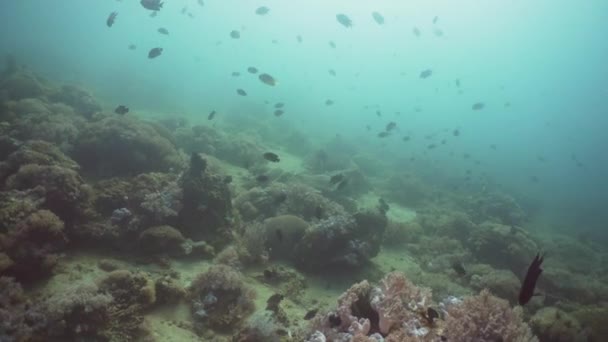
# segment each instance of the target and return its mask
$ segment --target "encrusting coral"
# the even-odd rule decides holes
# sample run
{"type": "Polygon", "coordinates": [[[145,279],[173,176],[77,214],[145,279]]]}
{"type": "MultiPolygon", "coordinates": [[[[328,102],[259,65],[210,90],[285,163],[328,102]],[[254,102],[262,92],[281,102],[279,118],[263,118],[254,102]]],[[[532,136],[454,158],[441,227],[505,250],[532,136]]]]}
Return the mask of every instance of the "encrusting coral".
{"type": "Polygon", "coordinates": [[[190,286],[190,290],[191,306],[195,329],[199,334],[209,328],[220,331],[227,331],[241,325],[244,321],[254,310],[255,291],[246,285],[239,272],[228,266],[222,265],[214,265],[206,272],[201,274],[194,280],[190,286]]]}

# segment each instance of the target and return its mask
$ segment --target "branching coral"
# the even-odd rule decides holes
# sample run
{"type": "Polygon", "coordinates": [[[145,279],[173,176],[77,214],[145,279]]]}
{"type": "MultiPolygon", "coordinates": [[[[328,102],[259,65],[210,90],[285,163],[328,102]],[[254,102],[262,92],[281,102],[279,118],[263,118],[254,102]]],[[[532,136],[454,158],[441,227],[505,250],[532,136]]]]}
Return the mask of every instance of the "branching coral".
{"type": "Polygon", "coordinates": [[[528,325],[523,322],[521,308],[512,309],[507,301],[498,298],[491,295],[489,291],[483,290],[479,295],[467,298],[460,304],[449,306],[447,312],[447,316],[443,333],[450,341],[529,341],[533,342],[538,340],[532,333],[528,325]]]}

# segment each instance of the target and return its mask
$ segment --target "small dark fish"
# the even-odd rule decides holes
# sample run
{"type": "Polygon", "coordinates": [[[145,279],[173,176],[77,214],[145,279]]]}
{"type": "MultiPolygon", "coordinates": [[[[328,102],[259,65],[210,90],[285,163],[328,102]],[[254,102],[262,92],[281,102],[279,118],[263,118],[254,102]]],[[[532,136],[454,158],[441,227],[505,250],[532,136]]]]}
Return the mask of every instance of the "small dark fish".
{"type": "Polygon", "coordinates": [[[203,0],[197,0],[197,4],[202,7],[204,7],[204,5],[205,5],[203,0]]]}
{"type": "Polygon", "coordinates": [[[376,114],[379,118],[380,117],[382,116],[382,112],[380,110],[376,110],[376,114]]]}
{"type": "Polygon", "coordinates": [[[343,190],[348,184],[348,180],[346,179],[344,179],[337,185],[336,190],[343,190]]]}
{"type": "Polygon", "coordinates": [[[162,0],[141,0],[140,3],[143,7],[149,10],[155,11],[159,11],[162,8],[163,4],[161,1],[162,0]]]}
{"type": "Polygon", "coordinates": [[[232,72],[231,76],[236,77],[240,76],[240,72],[232,72]]]}
{"type": "Polygon", "coordinates": [[[437,23],[439,19],[439,18],[440,17],[436,16],[434,17],[432,22],[434,23],[432,24],[437,24],[437,23]]]}
{"type": "Polygon", "coordinates": [[[284,298],[283,294],[276,293],[274,294],[268,298],[266,310],[273,311],[277,311],[280,303],[284,298]]]}
{"type": "Polygon", "coordinates": [[[275,234],[277,238],[277,239],[279,242],[283,242],[284,237],[281,229],[276,229],[275,234]]]}
{"type": "Polygon", "coordinates": [[[138,47],[134,44],[131,44],[128,46],[129,50],[134,50],[138,47]]]}
{"type": "Polygon", "coordinates": [[[279,162],[280,160],[279,156],[276,154],[271,152],[267,152],[263,154],[263,157],[267,160],[273,162],[279,162]]]}
{"type": "Polygon", "coordinates": [[[390,207],[386,201],[382,198],[379,198],[378,203],[379,204],[378,209],[383,213],[387,213],[390,208],[390,207]]]}
{"type": "Polygon", "coordinates": [[[276,204],[280,204],[286,201],[287,199],[287,194],[284,192],[282,192],[278,194],[277,195],[274,199],[274,201],[276,204]]]}
{"type": "Polygon", "coordinates": [[[481,102],[477,102],[472,105],[472,110],[482,110],[485,106],[485,104],[481,102]]]}
{"type": "Polygon", "coordinates": [[[280,102],[279,102],[275,104],[274,107],[275,108],[280,109],[278,108],[282,108],[284,107],[284,103],[280,102]]]}
{"type": "Polygon", "coordinates": [[[286,329],[280,328],[279,328],[275,330],[275,332],[277,335],[282,337],[290,335],[289,334],[289,333],[286,329]]]}
{"type": "Polygon", "coordinates": [[[460,134],[460,133],[459,129],[455,129],[454,131],[453,129],[453,136],[454,136],[458,137],[460,134]]]}
{"type": "Polygon", "coordinates": [[[335,76],[337,76],[337,74],[335,70],[331,69],[328,70],[328,71],[330,75],[335,76]]]}
{"type": "Polygon", "coordinates": [[[232,30],[230,33],[230,37],[234,39],[239,39],[240,37],[240,32],[236,30],[232,30]]]}
{"type": "Polygon", "coordinates": [[[330,106],[334,104],[334,101],[330,99],[329,99],[325,101],[325,105],[328,106],[330,106]]]}
{"type": "Polygon", "coordinates": [[[349,17],[344,14],[337,14],[336,16],[336,20],[345,27],[347,28],[352,27],[352,21],[349,17]]]}
{"type": "Polygon", "coordinates": [[[241,96],[247,96],[247,94],[244,90],[239,88],[239,89],[236,90],[237,94],[241,96]]]}
{"type": "Polygon", "coordinates": [[[111,12],[106,21],[106,23],[108,27],[112,27],[118,14],[118,12],[111,12]]]}
{"type": "Polygon", "coordinates": [[[381,138],[385,138],[389,136],[390,134],[390,132],[384,131],[379,133],[378,132],[377,137],[381,138]]]}
{"type": "Polygon", "coordinates": [[[314,308],[316,309],[309,310],[304,316],[304,320],[309,320],[315,317],[318,312],[318,308],[314,308]]]}
{"type": "Polygon", "coordinates": [[[440,29],[434,29],[433,31],[434,35],[438,37],[442,37],[444,34],[442,30],[440,29]]]}
{"type": "Polygon", "coordinates": [[[330,47],[335,49],[336,47],[336,46],[335,42],[331,41],[328,43],[330,47]]]}
{"type": "Polygon", "coordinates": [[[407,142],[411,140],[411,137],[407,136],[405,136],[401,139],[405,142],[407,142]]]}
{"type": "Polygon", "coordinates": [[[341,319],[339,315],[334,313],[332,313],[328,316],[328,320],[330,324],[330,327],[333,328],[341,325],[342,323],[341,319]]]}
{"type": "Polygon", "coordinates": [[[275,86],[277,83],[275,79],[270,75],[266,73],[263,73],[258,76],[258,77],[260,81],[270,86],[275,86]]]}
{"type": "Polygon", "coordinates": [[[169,35],[169,31],[165,28],[162,27],[157,30],[160,34],[166,35],[169,35]]]}
{"type": "Polygon", "coordinates": [[[372,15],[372,17],[376,23],[380,25],[384,24],[385,20],[383,16],[379,13],[377,12],[373,12],[372,15]]]}
{"type": "Polygon", "coordinates": [[[543,261],[544,256],[538,253],[530,265],[527,272],[521,287],[518,300],[519,304],[523,306],[534,296],[534,294],[536,283],[543,270],[541,269],[541,265],[543,261]]]}
{"type": "Polygon", "coordinates": [[[249,73],[254,74],[258,73],[258,69],[254,67],[250,66],[252,67],[248,67],[247,70],[249,73]]]}
{"type": "Polygon", "coordinates": [[[274,112],[274,116],[279,117],[283,115],[284,113],[284,111],[280,109],[276,109],[274,112]]]}
{"type": "Polygon", "coordinates": [[[344,175],[341,173],[331,176],[329,183],[333,185],[338,183],[342,181],[344,179],[344,175]]]}
{"type": "Polygon", "coordinates": [[[303,40],[301,35],[297,35],[296,38],[298,42],[298,43],[302,43],[303,40]]]}
{"type": "Polygon", "coordinates": [[[413,33],[416,37],[420,37],[421,35],[421,31],[416,27],[414,27],[412,31],[413,33]]]}
{"type": "Polygon", "coordinates": [[[213,120],[216,114],[216,111],[214,110],[210,112],[208,116],[208,120],[213,120]]]}
{"type": "Polygon", "coordinates": [[[154,48],[149,51],[148,56],[149,59],[153,59],[161,55],[163,51],[163,48],[154,48]]]}
{"type": "Polygon", "coordinates": [[[369,125],[366,125],[366,129],[367,131],[371,131],[371,125],[367,124],[369,125]]]}
{"type": "Polygon", "coordinates": [[[433,324],[435,319],[439,318],[439,313],[434,309],[430,307],[428,307],[427,310],[426,317],[430,324],[433,324]]]}
{"type": "Polygon", "coordinates": [[[158,11],[153,11],[149,16],[149,17],[154,18],[158,15],[158,11]]]}
{"type": "Polygon", "coordinates": [[[263,175],[259,175],[256,177],[256,181],[258,181],[260,183],[264,183],[269,181],[269,177],[266,175],[261,174],[263,175]]]}
{"type": "Polygon", "coordinates": [[[452,269],[456,272],[458,276],[462,276],[461,277],[466,275],[466,271],[462,263],[457,261],[454,261],[451,265],[452,269]]]}
{"type": "Polygon", "coordinates": [[[391,121],[392,122],[389,122],[386,126],[385,130],[388,132],[389,132],[396,128],[397,124],[396,123],[391,121]]]}
{"type": "Polygon", "coordinates": [[[460,79],[456,79],[455,82],[456,87],[458,87],[458,89],[461,85],[460,79]]]}
{"type": "Polygon", "coordinates": [[[187,7],[183,7],[181,11],[182,16],[183,15],[186,14],[186,13],[188,9],[187,7]]]}
{"type": "Polygon", "coordinates": [[[426,147],[429,149],[433,149],[437,147],[436,144],[431,144],[426,147]]]}
{"type": "Polygon", "coordinates": [[[229,175],[228,175],[224,177],[223,181],[225,184],[229,184],[232,183],[233,179],[233,177],[229,175]]]}
{"type": "Polygon", "coordinates": [[[324,213],[323,207],[321,205],[317,205],[315,208],[315,217],[320,220],[323,216],[323,211],[324,213]]]}
{"type": "Polygon", "coordinates": [[[432,71],[431,69],[427,69],[423,71],[422,71],[419,76],[421,79],[425,79],[431,76],[433,72],[432,71]]]}
{"type": "Polygon", "coordinates": [[[117,114],[123,115],[129,112],[129,108],[123,105],[119,105],[115,110],[114,112],[117,114]]]}
{"type": "Polygon", "coordinates": [[[270,10],[269,8],[265,6],[261,6],[256,9],[255,14],[260,15],[264,15],[268,14],[270,10]]]}
{"type": "Polygon", "coordinates": [[[533,183],[537,183],[541,180],[538,177],[533,175],[533,176],[530,177],[530,179],[533,183]]]}

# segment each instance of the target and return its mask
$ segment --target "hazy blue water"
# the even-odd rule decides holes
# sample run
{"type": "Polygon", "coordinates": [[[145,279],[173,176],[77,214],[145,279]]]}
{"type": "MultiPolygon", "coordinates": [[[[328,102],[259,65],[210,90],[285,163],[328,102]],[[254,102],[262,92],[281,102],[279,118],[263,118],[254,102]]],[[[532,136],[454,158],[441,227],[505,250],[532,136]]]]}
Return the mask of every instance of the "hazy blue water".
{"type": "Polygon", "coordinates": [[[465,169],[473,169],[475,174],[483,172],[509,192],[533,198],[545,208],[545,216],[563,218],[570,229],[585,229],[588,225],[605,226],[608,183],[607,131],[608,61],[608,2],[604,1],[335,1],[292,1],[206,0],[203,8],[193,0],[168,0],[155,19],[135,0],[112,1],[108,0],[0,1],[0,54],[10,53],[47,77],[84,85],[112,108],[117,103],[127,104],[134,110],[186,115],[201,122],[212,108],[225,115],[241,115],[257,117],[279,128],[285,123],[296,125],[314,142],[322,143],[337,133],[358,143],[360,150],[368,150],[389,167],[407,169],[403,160],[417,156],[419,172],[443,179],[462,179],[465,169]],[[276,76],[280,84],[270,88],[245,72],[249,65],[276,76]],[[436,134],[447,137],[447,145],[427,153],[425,135],[436,134]],[[390,120],[398,123],[399,133],[381,141],[376,136],[390,120]],[[263,101],[287,103],[285,116],[277,120],[263,101]],[[336,12],[350,15],[355,25],[348,30],[335,21],[336,12]],[[153,61],[146,58],[149,48],[164,47],[164,54],[153,61]],[[371,11],[380,11],[387,23],[379,27],[371,18],[371,11]],[[111,11],[119,11],[115,26],[108,28],[104,22],[111,11]],[[253,11],[262,4],[272,9],[267,16],[256,16],[253,11]],[[431,77],[422,81],[418,73],[427,68],[434,70],[431,77]],[[481,111],[471,111],[471,105],[481,100],[487,107],[481,111]],[[250,95],[245,98],[235,96],[235,88],[244,88],[250,95]],[[229,31],[239,29],[242,39],[230,39],[229,31]],[[160,27],[168,28],[170,36],[162,36],[155,31],[160,27]],[[573,152],[585,167],[578,168],[571,159],[573,152]],[[448,133],[457,127],[463,133],[456,139],[448,133]],[[422,31],[420,39],[412,35],[414,26],[422,31]],[[185,5],[194,18],[179,13],[185,5]],[[400,139],[409,134],[413,140],[405,145],[400,139]],[[444,37],[435,37],[433,29],[442,29],[444,37]],[[332,99],[336,105],[325,107],[325,99],[332,99]],[[462,95],[453,82],[460,78],[462,95]],[[234,71],[241,71],[239,79],[229,76],[234,71]],[[338,49],[330,49],[329,40],[336,42],[338,49]],[[134,52],[126,48],[131,43],[138,45],[134,52]],[[472,155],[468,161],[461,158],[463,152],[472,155]],[[328,69],[337,71],[337,77],[329,76],[328,69]],[[384,113],[380,119],[374,114],[377,109],[384,113]],[[540,179],[539,183],[530,182],[532,175],[540,179]],[[302,35],[303,43],[297,43],[296,35],[302,35]],[[366,104],[379,107],[363,109],[366,104]]]}

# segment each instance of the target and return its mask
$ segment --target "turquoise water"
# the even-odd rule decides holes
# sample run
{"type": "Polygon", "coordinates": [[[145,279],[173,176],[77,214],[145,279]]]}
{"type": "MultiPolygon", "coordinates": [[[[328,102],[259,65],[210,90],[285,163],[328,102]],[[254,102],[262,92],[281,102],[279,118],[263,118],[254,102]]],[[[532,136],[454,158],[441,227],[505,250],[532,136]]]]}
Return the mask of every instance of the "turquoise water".
{"type": "Polygon", "coordinates": [[[195,1],[168,1],[155,18],[136,1],[47,1],[4,1],[1,5],[0,54],[10,53],[49,78],[85,85],[110,105],[120,102],[136,110],[184,116],[194,121],[203,120],[212,109],[221,113],[220,117],[245,115],[280,131],[285,124],[295,127],[313,142],[323,141],[338,133],[392,168],[404,168],[400,160],[416,156],[427,162],[423,173],[457,181],[466,169],[523,196],[539,203],[549,216],[560,212],[559,222],[575,217],[570,224],[584,220],[587,228],[604,220],[603,206],[606,201],[606,101],[608,95],[605,34],[608,5],[602,1],[573,2],[569,1],[506,2],[452,1],[383,1],[373,4],[348,1],[206,1],[203,7],[195,1]],[[268,88],[245,70],[251,65],[274,76],[280,84],[268,88]],[[270,107],[263,102],[286,102],[285,116],[275,121],[270,107]],[[428,134],[446,137],[447,145],[427,152],[428,134]],[[398,132],[385,140],[376,137],[389,121],[397,122],[398,132]],[[354,23],[350,29],[342,26],[335,19],[336,13],[346,13],[354,23]],[[151,61],[145,57],[149,49],[162,46],[164,55],[151,61]],[[107,28],[104,21],[112,10],[119,12],[114,27],[107,28]],[[369,14],[376,10],[385,17],[385,25],[378,25],[369,14]],[[271,9],[266,16],[255,15],[254,10],[263,4],[271,9]],[[484,110],[472,111],[470,106],[478,101],[486,104],[484,110]],[[425,68],[434,72],[427,80],[417,77],[425,68]],[[443,132],[458,128],[462,134],[457,138],[443,132]],[[240,30],[241,39],[230,39],[231,30],[240,30]],[[246,98],[236,96],[237,87],[249,92],[246,98]],[[155,32],[160,27],[168,28],[168,37],[155,32]],[[471,155],[470,161],[459,158],[464,152],[471,155]],[[408,144],[400,139],[405,135],[413,137],[408,144]],[[422,32],[419,38],[412,33],[415,27],[422,32]],[[326,99],[334,100],[334,106],[325,106],[326,99]],[[585,167],[577,167],[573,154],[585,167]],[[233,71],[241,72],[241,77],[231,77],[233,71]],[[130,44],[136,44],[137,50],[128,50],[130,44]],[[335,69],[336,77],[327,72],[335,69]]]}
{"type": "MultiPolygon", "coordinates": [[[[605,280],[605,266],[598,271],[606,252],[600,245],[607,240],[608,170],[608,82],[608,2],[599,0],[579,1],[478,1],[368,1],[204,0],[167,0],[155,16],[136,0],[13,0],[0,1],[0,56],[12,55],[16,61],[55,84],[73,84],[89,91],[111,117],[118,104],[128,106],[133,117],[150,121],[184,119],[190,126],[205,125],[225,134],[223,139],[249,142],[278,153],[283,161],[277,167],[289,175],[274,180],[306,183],[342,205],[376,206],[377,197],[386,197],[392,208],[387,214],[392,223],[414,220],[417,211],[457,207],[461,200],[489,192],[511,195],[527,214],[523,228],[540,236],[560,233],[593,247],[593,262],[588,262],[583,252],[564,251],[561,262],[575,255],[580,265],[560,265],[575,278],[586,272],[605,280]],[[399,202],[398,190],[385,181],[411,174],[431,191],[422,207],[399,202]],[[327,178],[335,172],[359,170],[370,188],[345,195],[327,190],[327,178]],[[341,166],[317,171],[310,166],[320,150],[341,166]],[[273,87],[260,81],[258,74],[268,73],[278,81],[273,87]],[[335,18],[340,13],[352,19],[352,27],[344,27],[335,18]],[[147,52],[156,47],[164,49],[159,57],[150,60],[147,52]],[[276,117],[274,104],[284,102],[284,114],[276,117]],[[112,11],[119,13],[111,28],[105,22],[112,11]],[[260,5],[271,9],[266,15],[255,14],[260,5]],[[372,12],[383,15],[384,24],[375,22],[372,12]],[[260,71],[255,75],[246,70],[251,66],[260,71]],[[238,40],[230,36],[233,30],[240,32],[238,40]],[[248,96],[239,96],[236,89],[243,89],[248,96]],[[213,120],[207,120],[211,111],[217,112],[213,120]],[[427,78],[420,75],[427,70],[433,71],[427,78]],[[168,34],[157,32],[164,27],[168,34]]],[[[234,165],[221,164],[235,179],[232,201],[258,184],[249,179],[259,170],[235,163],[233,157],[219,154],[213,156],[234,165]]],[[[381,252],[378,264],[399,265],[401,249],[381,252]]],[[[607,289],[598,287],[588,290],[604,300],[607,289]]],[[[561,246],[549,241],[543,243],[560,252],[561,246]]],[[[587,305],[594,300],[569,298],[587,305]]],[[[311,225],[321,219],[305,218],[311,225]]],[[[87,179],[92,185],[101,179],[87,179]]],[[[421,263],[411,270],[427,267],[421,263]]]]}

